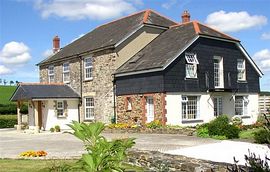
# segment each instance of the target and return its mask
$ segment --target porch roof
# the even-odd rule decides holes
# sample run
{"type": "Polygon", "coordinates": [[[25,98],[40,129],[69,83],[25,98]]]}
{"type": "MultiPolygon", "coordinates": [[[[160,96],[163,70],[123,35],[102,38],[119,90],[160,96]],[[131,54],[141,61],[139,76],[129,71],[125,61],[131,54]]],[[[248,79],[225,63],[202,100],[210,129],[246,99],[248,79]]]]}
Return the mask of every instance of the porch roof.
{"type": "Polygon", "coordinates": [[[56,83],[22,83],[18,85],[11,98],[9,99],[12,101],[25,100],[40,99],[44,99],[63,98],[80,98],[79,94],[76,93],[72,88],[67,85],[56,83]]]}

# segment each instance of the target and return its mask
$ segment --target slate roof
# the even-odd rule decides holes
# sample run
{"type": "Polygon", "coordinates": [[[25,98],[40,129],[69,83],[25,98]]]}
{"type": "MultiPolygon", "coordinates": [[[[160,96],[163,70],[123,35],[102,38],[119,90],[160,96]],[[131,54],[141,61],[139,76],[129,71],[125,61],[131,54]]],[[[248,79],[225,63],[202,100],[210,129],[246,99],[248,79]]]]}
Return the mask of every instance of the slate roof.
{"type": "Polygon", "coordinates": [[[216,37],[220,38],[235,41],[239,41],[223,33],[217,31],[196,21],[191,22],[185,23],[172,26],[155,39],[121,66],[116,70],[115,74],[120,74],[141,71],[143,70],[162,69],[168,64],[181,52],[190,44],[200,35],[203,35],[212,37],[216,37]]]}
{"type": "Polygon", "coordinates": [[[18,86],[10,99],[12,101],[23,100],[40,99],[59,98],[78,98],[80,97],[72,88],[67,85],[61,84],[52,84],[34,83],[36,84],[30,83],[23,83],[18,86]]]}
{"type": "Polygon", "coordinates": [[[170,20],[151,10],[145,10],[131,15],[111,22],[100,26],[73,42],[64,47],[58,52],[52,56],[40,62],[38,65],[68,57],[83,53],[92,51],[103,48],[113,48],[115,44],[116,44],[123,39],[139,28],[143,24],[147,24],[168,27],[177,23],[170,20]]]}

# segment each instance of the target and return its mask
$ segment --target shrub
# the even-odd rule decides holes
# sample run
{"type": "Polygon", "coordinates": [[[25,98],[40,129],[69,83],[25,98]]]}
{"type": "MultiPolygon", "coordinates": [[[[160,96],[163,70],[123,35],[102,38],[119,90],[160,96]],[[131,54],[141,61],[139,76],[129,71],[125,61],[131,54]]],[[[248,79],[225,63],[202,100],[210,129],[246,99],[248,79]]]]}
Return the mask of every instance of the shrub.
{"type": "Polygon", "coordinates": [[[239,116],[233,116],[232,119],[232,123],[235,125],[241,125],[242,123],[242,118],[239,116]]]}
{"type": "Polygon", "coordinates": [[[73,120],[72,124],[68,125],[74,132],[70,134],[72,134],[83,142],[87,153],[82,155],[81,159],[77,163],[77,168],[86,171],[96,172],[103,171],[123,171],[120,166],[122,162],[126,157],[126,150],[131,147],[135,144],[134,139],[129,139],[131,138],[126,139],[107,141],[107,139],[99,134],[106,128],[104,124],[99,122],[95,123],[85,124],[87,123],[80,123],[73,120]]]}
{"type": "Polygon", "coordinates": [[[0,128],[13,128],[15,124],[16,125],[17,123],[17,116],[15,115],[0,115],[0,128]]]}
{"type": "Polygon", "coordinates": [[[219,116],[215,119],[209,123],[208,128],[210,137],[211,136],[225,136],[229,139],[235,138],[239,138],[239,135],[240,129],[234,125],[229,124],[229,118],[227,116],[223,115],[219,116]]]}
{"type": "Polygon", "coordinates": [[[130,128],[131,126],[129,124],[125,123],[117,123],[115,124],[110,124],[109,123],[108,128],[114,129],[112,128],[123,129],[130,128]]]}
{"type": "Polygon", "coordinates": [[[267,130],[263,129],[260,130],[254,133],[254,138],[256,143],[262,144],[266,143],[270,143],[269,141],[270,139],[270,134],[267,130]]]}
{"type": "Polygon", "coordinates": [[[198,137],[202,137],[205,138],[209,137],[209,132],[208,127],[209,123],[204,123],[206,124],[198,125],[196,128],[196,132],[198,137]]]}
{"type": "Polygon", "coordinates": [[[0,107],[0,114],[17,114],[17,108],[16,104],[7,104],[3,105],[3,103],[0,107]]]}
{"type": "Polygon", "coordinates": [[[60,127],[61,126],[57,125],[55,127],[55,132],[60,132],[61,130],[60,131],[60,127]]]}
{"type": "Polygon", "coordinates": [[[20,110],[20,113],[23,114],[28,114],[28,106],[29,105],[23,104],[20,110]]]}
{"type": "Polygon", "coordinates": [[[55,128],[51,127],[53,128],[50,128],[50,132],[55,132],[55,128]]]}
{"type": "Polygon", "coordinates": [[[162,128],[164,126],[162,124],[159,120],[155,120],[151,122],[146,124],[146,127],[152,129],[162,128]]]}

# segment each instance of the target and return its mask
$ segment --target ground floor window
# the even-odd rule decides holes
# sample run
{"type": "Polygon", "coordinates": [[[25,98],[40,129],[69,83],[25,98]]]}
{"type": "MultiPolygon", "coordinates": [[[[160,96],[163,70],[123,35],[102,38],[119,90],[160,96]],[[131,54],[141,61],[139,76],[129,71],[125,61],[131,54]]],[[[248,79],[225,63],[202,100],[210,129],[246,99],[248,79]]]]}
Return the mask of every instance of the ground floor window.
{"type": "Polygon", "coordinates": [[[192,119],[197,119],[199,115],[199,96],[182,96],[182,118],[183,120],[187,119],[185,120],[192,119]]]}
{"type": "Polygon", "coordinates": [[[247,109],[248,103],[249,101],[247,96],[235,96],[235,115],[248,115],[247,109]]]}
{"type": "Polygon", "coordinates": [[[94,98],[92,97],[89,97],[85,98],[85,119],[94,119],[94,98]]]}
{"type": "Polygon", "coordinates": [[[222,113],[223,109],[223,104],[222,97],[214,97],[214,116],[222,115],[223,111],[222,113]]]}
{"type": "Polygon", "coordinates": [[[63,117],[64,115],[64,102],[62,101],[57,101],[57,116],[59,117],[63,117]]]}
{"type": "Polygon", "coordinates": [[[152,122],[150,121],[154,121],[154,101],[153,96],[147,96],[146,99],[146,113],[147,123],[152,122]]]}

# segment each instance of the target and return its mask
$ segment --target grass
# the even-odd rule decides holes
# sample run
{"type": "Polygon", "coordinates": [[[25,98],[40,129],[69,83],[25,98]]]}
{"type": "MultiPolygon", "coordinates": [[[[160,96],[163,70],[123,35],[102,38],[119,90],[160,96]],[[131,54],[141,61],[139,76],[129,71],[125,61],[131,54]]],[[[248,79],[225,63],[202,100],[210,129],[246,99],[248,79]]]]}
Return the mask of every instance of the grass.
{"type": "Polygon", "coordinates": [[[239,134],[239,138],[242,139],[247,139],[254,140],[254,133],[260,130],[262,128],[253,128],[255,129],[242,130],[239,134]]]}
{"type": "Polygon", "coordinates": [[[13,103],[9,101],[9,100],[16,88],[16,86],[0,86],[0,96],[1,94],[0,99],[0,104],[8,104],[13,103]]]}
{"type": "MultiPolygon", "coordinates": [[[[65,165],[69,165],[70,166],[74,165],[77,160],[36,160],[18,159],[14,160],[10,159],[0,159],[0,163],[1,169],[0,171],[11,172],[30,172],[28,171],[35,172],[48,172],[54,167],[62,167],[62,172],[63,171],[65,171],[63,168],[65,165]]],[[[123,167],[127,171],[134,171],[141,172],[145,171],[142,169],[144,168],[132,166],[128,164],[124,164],[123,167]]],[[[52,170],[55,171],[60,171],[59,169],[57,170],[52,170]]]]}

